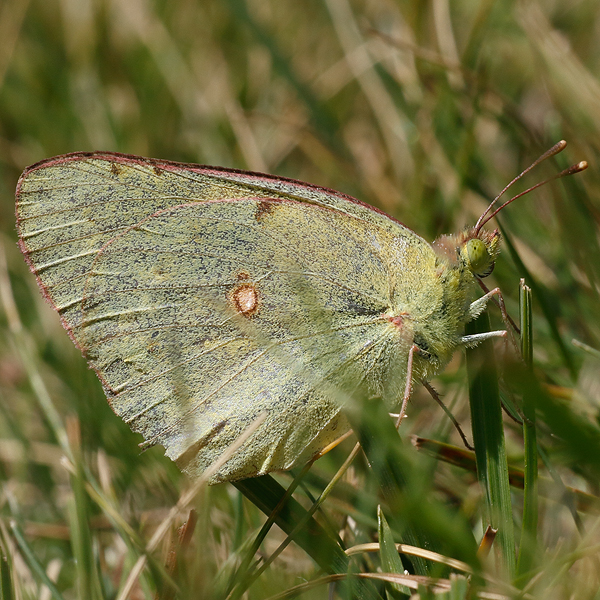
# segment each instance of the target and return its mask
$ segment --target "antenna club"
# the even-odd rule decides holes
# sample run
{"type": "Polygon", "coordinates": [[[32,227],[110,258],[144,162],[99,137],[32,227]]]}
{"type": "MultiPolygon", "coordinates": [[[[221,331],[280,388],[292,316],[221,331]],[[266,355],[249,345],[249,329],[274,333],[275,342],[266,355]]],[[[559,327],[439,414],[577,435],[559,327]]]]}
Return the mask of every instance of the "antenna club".
{"type": "Polygon", "coordinates": [[[563,151],[566,148],[567,144],[566,140],[561,140],[554,145],[537,160],[532,164],[532,167],[538,164],[544,160],[548,158],[556,155],[563,151]]]}
{"type": "Polygon", "coordinates": [[[587,169],[588,165],[587,161],[581,161],[573,165],[563,171],[554,177],[557,178],[567,176],[578,173],[586,169],[587,169]]]}

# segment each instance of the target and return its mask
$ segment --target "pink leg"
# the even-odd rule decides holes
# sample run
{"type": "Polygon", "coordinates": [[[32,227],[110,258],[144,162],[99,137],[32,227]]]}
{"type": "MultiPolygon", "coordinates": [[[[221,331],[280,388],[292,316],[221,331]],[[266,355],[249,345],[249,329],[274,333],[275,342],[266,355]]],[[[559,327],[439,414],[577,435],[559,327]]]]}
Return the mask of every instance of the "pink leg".
{"type": "Polygon", "coordinates": [[[501,290],[497,287],[490,291],[480,279],[477,280],[481,288],[486,292],[485,296],[492,298],[499,308],[501,313],[501,316],[506,328],[510,340],[519,357],[521,354],[518,344],[513,333],[520,334],[520,330],[514,321],[507,312],[501,290]]]}
{"type": "Polygon", "coordinates": [[[409,350],[407,365],[406,382],[403,400],[396,424],[396,428],[399,427],[405,415],[406,407],[412,391],[412,377],[414,353],[420,351],[419,347],[414,343],[409,350]]]}
{"type": "Polygon", "coordinates": [[[502,318],[507,328],[507,330],[511,328],[518,334],[520,334],[519,328],[514,321],[507,312],[502,294],[500,288],[494,288],[491,292],[479,278],[478,282],[480,286],[486,294],[490,294],[492,296],[498,296],[494,300],[500,309],[502,318]]]}

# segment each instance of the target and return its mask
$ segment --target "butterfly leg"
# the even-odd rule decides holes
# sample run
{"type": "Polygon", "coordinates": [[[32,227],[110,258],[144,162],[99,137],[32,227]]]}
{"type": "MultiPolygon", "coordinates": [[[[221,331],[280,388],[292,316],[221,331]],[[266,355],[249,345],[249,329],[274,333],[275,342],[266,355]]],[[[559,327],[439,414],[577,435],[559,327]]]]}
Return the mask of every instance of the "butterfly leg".
{"type": "MultiPolygon", "coordinates": [[[[486,289],[485,295],[477,299],[470,304],[468,311],[467,321],[471,321],[478,317],[485,309],[488,303],[494,296],[499,295],[501,299],[502,296],[499,288],[495,288],[490,291],[486,289]]],[[[501,305],[501,312],[504,305],[503,299],[501,305]]]]}
{"type": "MultiPolygon", "coordinates": [[[[474,320],[485,309],[490,299],[494,299],[500,310],[502,319],[505,325],[510,340],[518,355],[520,355],[520,350],[512,332],[520,333],[518,328],[512,318],[508,315],[502,293],[499,287],[489,290],[481,280],[478,280],[479,284],[485,292],[485,295],[471,303],[468,313],[468,320],[474,320]]],[[[465,335],[465,338],[470,337],[465,335]]],[[[468,342],[464,342],[468,345],[468,342]]]]}
{"type": "Polygon", "coordinates": [[[397,418],[396,427],[397,429],[399,427],[404,417],[408,401],[412,392],[413,366],[415,352],[420,352],[421,350],[416,344],[412,344],[409,350],[408,356],[406,376],[406,381],[403,399],[400,411],[397,418]]]}
{"type": "Polygon", "coordinates": [[[422,383],[425,388],[436,402],[442,409],[446,415],[451,421],[461,438],[466,448],[474,452],[474,447],[470,444],[466,436],[457,420],[444,403],[441,398],[437,391],[432,387],[430,383],[426,381],[422,381],[422,383]]]}
{"type": "Polygon", "coordinates": [[[478,279],[478,282],[483,291],[486,292],[486,297],[490,293],[490,297],[495,296],[494,300],[497,305],[500,309],[502,318],[506,325],[508,329],[512,329],[515,333],[520,334],[520,330],[514,321],[507,312],[502,294],[500,288],[495,288],[490,292],[481,279],[478,279]]]}
{"type": "Polygon", "coordinates": [[[483,341],[496,337],[506,338],[507,334],[507,330],[497,330],[493,331],[481,333],[462,336],[460,339],[461,344],[466,347],[474,347],[483,341]]]}

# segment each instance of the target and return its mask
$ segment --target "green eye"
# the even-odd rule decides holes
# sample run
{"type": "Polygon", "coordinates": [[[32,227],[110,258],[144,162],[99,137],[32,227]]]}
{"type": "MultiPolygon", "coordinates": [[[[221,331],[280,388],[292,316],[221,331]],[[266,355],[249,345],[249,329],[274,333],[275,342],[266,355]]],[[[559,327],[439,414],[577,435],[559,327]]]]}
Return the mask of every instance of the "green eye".
{"type": "Polygon", "coordinates": [[[477,238],[473,238],[466,243],[466,256],[469,269],[476,275],[480,277],[486,277],[491,273],[494,267],[494,262],[488,251],[485,243],[481,240],[477,238]]]}

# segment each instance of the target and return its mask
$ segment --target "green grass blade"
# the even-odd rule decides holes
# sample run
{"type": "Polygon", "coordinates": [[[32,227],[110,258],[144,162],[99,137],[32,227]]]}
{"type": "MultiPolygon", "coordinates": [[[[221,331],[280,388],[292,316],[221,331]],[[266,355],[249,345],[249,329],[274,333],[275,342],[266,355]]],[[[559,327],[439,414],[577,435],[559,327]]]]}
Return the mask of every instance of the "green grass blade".
{"type": "MultiPolygon", "coordinates": [[[[495,545],[499,571],[512,579],[516,566],[513,518],[508,472],[497,371],[492,341],[485,341],[476,348],[467,349],[467,365],[472,424],[477,466],[477,474],[483,493],[483,508],[484,528],[489,525],[498,530],[495,545]]],[[[466,327],[467,334],[482,333],[490,330],[489,316],[485,313],[466,327]]]]}
{"type": "MultiPolygon", "coordinates": [[[[538,464],[536,422],[536,414],[534,400],[530,394],[524,394],[523,402],[524,468],[524,503],[520,545],[517,566],[517,574],[521,575],[530,570],[534,565],[537,551],[538,503],[538,464]]],[[[532,292],[522,279],[520,287],[520,294],[521,308],[520,313],[521,351],[527,369],[531,369],[532,364],[533,346],[532,312],[531,308],[532,292]]]]}
{"type": "Polygon", "coordinates": [[[600,352],[599,350],[588,345],[576,339],[573,339],[572,342],[573,345],[578,348],[597,359],[600,359],[600,352]]]}
{"type": "Polygon", "coordinates": [[[72,549],[76,564],[78,575],[77,583],[80,597],[92,600],[102,600],[103,596],[100,584],[100,580],[95,559],[94,542],[89,522],[91,515],[91,502],[86,490],[86,481],[81,450],[81,435],[79,427],[79,421],[71,417],[67,422],[67,431],[74,460],[74,471],[71,476],[71,485],[73,493],[68,502],[68,514],[70,525],[72,549]]]}
{"type": "Polygon", "coordinates": [[[470,590],[470,586],[469,582],[467,578],[461,575],[451,574],[450,578],[451,584],[450,590],[448,594],[448,600],[463,600],[472,597],[470,590]]]}
{"type": "MultiPolygon", "coordinates": [[[[383,572],[403,574],[405,570],[401,559],[396,547],[392,532],[382,511],[381,506],[378,506],[378,533],[380,548],[379,553],[383,572]]],[[[387,583],[386,586],[391,597],[396,598],[405,598],[411,595],[410,589],[405,586],[395,583],[387,583]]]]}
{"type": "Polygon", "coordinates": [[[232,578],[227,589],[227,595],[237,584],[237,587],[231,595],[231,600],[236,600],[244,594],[253,580],[253,572],[249,570],[251,563],[268,533],[278,517],[285,504],[290,498],[307,471],[311,465],[307,465],[294,479],[285,491],[284,495],[280,500],[277,506],[270,512],[266,521],[256,535],[252,543],[246,550],[239,566],[235,574],[232,578]]]}
{"type": "MultiPolygon", "coordinates": [[[[427,534],[415,528],[410,515],[404,510],[403,493],[407,490],[409,478],[403,467],[404,462],[400,453],[402,442],[382,402],[377,399],[367,401],[363,398],[363,402],[357,401],[346,413],[372,469],[382,494],[388,504],[396,530],[402,532],[402,538],[398,541],[421,547],[431,547],[427,534]],[[399,526],[398,519],[400,515],[409,519],[399,526]]],[[[427,575],[429,571],[427,564],[416,556],[412,561],[415,572],[420,575],[427,575]]]]}

